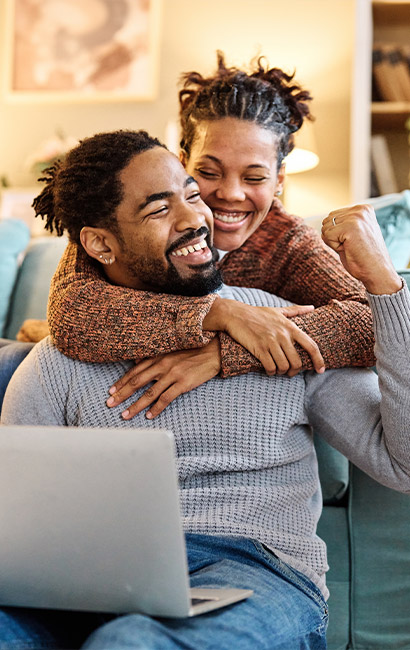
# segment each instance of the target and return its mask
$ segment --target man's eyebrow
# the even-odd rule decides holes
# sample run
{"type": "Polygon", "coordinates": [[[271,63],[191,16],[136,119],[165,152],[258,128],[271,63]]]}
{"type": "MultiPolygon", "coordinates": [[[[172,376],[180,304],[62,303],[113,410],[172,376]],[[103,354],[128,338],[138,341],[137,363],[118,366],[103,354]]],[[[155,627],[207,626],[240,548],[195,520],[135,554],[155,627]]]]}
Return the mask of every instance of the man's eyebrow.
{"type": "MultiPolygon", "coordinates": [[[[153,202],[167,198],[173,197],[174,192],[168,191],[162,191],[164,192],[155,193],[148,195],[142,203],[138,207],[138,211],[142,210],[148,205],[153,202]]],[[[191,184],[197,182],[192,176],[188,176],[185,180],[184,184],[184,188],[191,184]]]]}
{"type": "Polygon", "coordinates": [[[148,205],[153,202],[167,198],[171,197],[174,193],[170,191],[163,191],[165,192],[154,193],[150,195],[148,195],[145,199],[138,207],[138,211],[140,211],[146,207],[148,205]]]}

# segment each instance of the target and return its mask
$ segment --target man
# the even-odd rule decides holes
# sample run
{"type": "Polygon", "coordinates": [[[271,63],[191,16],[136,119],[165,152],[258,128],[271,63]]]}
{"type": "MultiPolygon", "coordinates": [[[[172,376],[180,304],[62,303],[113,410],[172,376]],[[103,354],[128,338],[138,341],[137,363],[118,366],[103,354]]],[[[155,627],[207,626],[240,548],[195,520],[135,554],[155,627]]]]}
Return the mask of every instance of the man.
{"type": "MultiPolygon", "coordinates": [[[[327,567],[325,544],[315,535],[322,502],[311,427],[372,477],[397,490],[410,491],[410,462],[406,417],[410,403],[410,372],[407,360],[410,331],[410,295],[390,261],[372,209],[365,206],[333,212],[324,222],[324,239],[338,252],[346,268],[366,285],[374,317],[379,376],[383,389],[381,406],[376,374],[369,370],[354,369],[271,377],[256,372],[226,380],[215,378],[179,398],[155,418],[155,426],[173,429],[176,440],[183,524],[186,535],[191,582],[194,586],[219,585],[254,588],[254,596],[236,605],[192,620],[158,620],[138,614],[116,617],[103,625],[90,615],[88,626],[95,629],[81,647],[88,649],[137,648],[300,648],[325,648],[327,618],[325,574],[327,567]]],[[[200,198],[197,186],[173,155],[145,133],[119,132],[87,139],[74,150],[60,168],[54,169],[35,207],[60,235],[66,228],[72,240],[79,240],[87,254],[103,265],[109,283],[154,292],[209,293],[221,285],[211,245],[212,217],[200,198]],[[193,248],[189,255],[176,254],[182,247],[193,248]]],[[[142,413],[130,421],[123,418],[118,408],[106,409],[105,391],[132,363],[87,364],[64,357],[47,339],[38,344],[17,370],[6,393],[2,414],[3,424],[47,424],[127,427],[148,425],[142,413]]],[[[33,613],[10,609],[0,614],[0,637],[14,640],[0,648],[24,647],[35,640],[36,647],[63,647],[67,640],[51,612],[33,613]]],[[[223,287],[219,294],[259,306],[282,306],[284,301],[257,290],[223,287]]],[[[75,612],[69,625],[77,626],[75,612]]]]}

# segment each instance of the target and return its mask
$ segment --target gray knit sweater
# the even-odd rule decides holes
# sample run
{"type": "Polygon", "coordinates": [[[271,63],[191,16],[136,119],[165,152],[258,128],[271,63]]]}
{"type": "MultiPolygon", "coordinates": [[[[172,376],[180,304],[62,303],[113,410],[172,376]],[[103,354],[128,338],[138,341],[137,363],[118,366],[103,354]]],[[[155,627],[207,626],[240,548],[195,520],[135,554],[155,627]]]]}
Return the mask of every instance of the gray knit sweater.
{"type": "MultiPolygon", "coordinates": [[[[130,363],[85,364],[65,357],[46,339],[36,346],[17,370],[7,390],[2,413],[2,424],[32,424],[107,427],[162,427],[172,430],[175,436],[184,529],[191,532],[211,534],[241,535],[259,540],[290,564],[313,580],[327,597],[325,575],[327,564],[325,543],[316,536],[316,526],[321,512],[322,502],[316,457],[312,439],[312,428],[363,470],[381,483],[404,492],[410,491],[410,296],[406,287],[393,296],[368,296],[374,317],[381,398],[376,374],[371,370],[351,368],[331,370],[320,376],[312,371],[290,378],[253,373],[224,380],[217,378],[180,397],[151,423],[141,414],[130,421],[122,420],[120,414],[136,397],[114,409],[105,407],[108,388],[130,367],[130,363]]],[[[222,294],[254,305],[279,306],[285,302],[258,290],[224,287],[222,294]]]]}

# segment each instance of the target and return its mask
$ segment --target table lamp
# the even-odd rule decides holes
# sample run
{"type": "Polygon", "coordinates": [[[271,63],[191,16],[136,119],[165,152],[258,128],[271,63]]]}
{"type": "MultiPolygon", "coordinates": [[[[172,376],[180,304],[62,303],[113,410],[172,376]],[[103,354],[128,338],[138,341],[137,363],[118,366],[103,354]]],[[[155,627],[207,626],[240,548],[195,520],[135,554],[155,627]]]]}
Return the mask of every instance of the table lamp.
{"type": "Polygon", "coordinates": [[[294,174],[307,171],[316,167],[319,163],[319,157],[317,153],[317,146],[312,122],[306,118],[301,128],[296,132],[294,137],[295,145],[294,149],[287,156],[284,161],[286,165],[286,174],[294,174]]]}

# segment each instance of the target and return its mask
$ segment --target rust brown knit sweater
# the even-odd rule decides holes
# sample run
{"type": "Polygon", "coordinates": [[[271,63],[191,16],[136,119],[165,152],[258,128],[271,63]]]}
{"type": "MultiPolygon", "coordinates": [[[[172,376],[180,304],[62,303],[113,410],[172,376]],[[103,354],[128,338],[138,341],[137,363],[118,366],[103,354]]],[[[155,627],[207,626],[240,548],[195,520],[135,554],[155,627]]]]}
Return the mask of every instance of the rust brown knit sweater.
{"type": "MultiPolygon", "coordinates": [[[[302,219],[287,214],[278,200],[264,221],[242,247],[226,255],[220,266],[225,284],[259,288],[299,304],[315,304],[314,312],[291,319],[319,344],[327,368],[350,366],[370,366],[374,364],[371,316],[363,286],[345,271],[336,254],[325,245],[315,231],[304,224],[302,219]]],[[[116,361],[122,359],[138,359],[180,349],[202,347],[216,334],[202,330],[202,321],[215,300],[215,295],[192,298],[138,291],[108,284],[99,267],[77,244],[69,244],[52,280],[48,310],[48,318],[51,335],[58,349],[68,356],[89,362],[116,361]]],[[[224,333],[219,333],[222,356],[222,376],[241,374],[261,367],[260,363],[241,346],[224,333]]],[[[298,347],[305,368],[312,368],[311,360],[305,351],[298,347]]]]}

